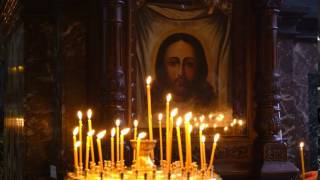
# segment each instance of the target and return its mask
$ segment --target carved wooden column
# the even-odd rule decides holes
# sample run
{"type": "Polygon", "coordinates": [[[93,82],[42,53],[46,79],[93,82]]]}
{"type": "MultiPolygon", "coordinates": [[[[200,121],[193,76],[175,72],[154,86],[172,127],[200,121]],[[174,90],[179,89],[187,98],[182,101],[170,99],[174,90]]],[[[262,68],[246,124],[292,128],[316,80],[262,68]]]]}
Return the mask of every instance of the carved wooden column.
{"type": "Polygon", "coordinates": [[[108,125],[112,125],[115,118],[119,118],[125,121],[126,113],[126,78],[125,74],[127,54],[127,33],[126,35],[127,27],[127,0],[103,0],[103,58],[102,60],[105,67],[103,67],[103,72],[106,76],[105,81],[101,82],[104,84],[103,95],[106,101],[103,104],[105,112],[103,112],[103,119],[108,121],[108,125]]]}
{"type": "Polygon", "coordinates": [[[255,165],[254,169],[255,175],[262,179],[289,179],[296,176],[297,170],[292,163],[287,162],[287,148],[283,143],[276,138],[276,135],[280,129],[277,117],[276,118],[277,109],[275,109],[276,104],[279,103],[279,89],[277,81],[279,79],[279,75],[277,72],[277,32],[278,28],[277,23],[277,17],[281,3],[281,0],[258,0],[260,1],[255,1],[258,18],[258,29],[257,33],[258,35],[257,48],[258,50],[256,66],[257,79],[256,84],[256,100],[257,104],[256,113],[256,117],[254,126],[257,133],[257,138],[255,142],[255,165]]]}

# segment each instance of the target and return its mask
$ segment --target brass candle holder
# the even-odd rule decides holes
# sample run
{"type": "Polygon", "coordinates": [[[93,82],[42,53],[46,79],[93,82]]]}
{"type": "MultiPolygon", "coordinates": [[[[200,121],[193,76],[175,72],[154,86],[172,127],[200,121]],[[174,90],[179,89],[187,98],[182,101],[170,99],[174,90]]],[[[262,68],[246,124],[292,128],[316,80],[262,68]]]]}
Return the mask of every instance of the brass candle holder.
{"type": "MultiPolygon", "coordinates": [[[[156,144],[156,140],[152,140],[144,139],[146,140],[141,140],[140,145],[139,159],[136,159],[135,164],[135,166],[136,168],[138,163],[139,165],[137,170],[140,171],[151,171],[153,170],[155,166],[153,160],[151,159],[152,153],[154,149],[156,144]]],[[[138,140],[130,140],[131,145],[133,149],[136,149],[137,141],[138,140]]]]}

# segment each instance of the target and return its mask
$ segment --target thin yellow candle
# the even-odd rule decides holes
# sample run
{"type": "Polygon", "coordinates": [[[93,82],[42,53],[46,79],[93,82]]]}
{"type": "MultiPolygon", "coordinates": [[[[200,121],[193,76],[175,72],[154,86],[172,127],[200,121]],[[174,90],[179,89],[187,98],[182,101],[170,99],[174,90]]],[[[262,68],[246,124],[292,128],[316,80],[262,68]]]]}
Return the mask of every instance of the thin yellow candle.
{"type": "Polygon", "coordinates": [[[120,145],[120,150],[121,154],[120,158],[121,164],[124,160],[124,137],[130,130],[130,128],[126,128],[121,130],[120,143],[121,147],[120,145]]]}
{"type": "Polygon", "coordinates": [[[119,127],[121,122],[118,118],[115,123],[116,125],[116,149],[117,153],[116,157],[117,163],[120,159],[120,148],[119,150],[120,146],[120,131],[119,127]]]}
{"type": "Polygon", "coordinates": [[[77,128],[74,128],[73,133],[73,139],[74,153],[74,167],[76,168],[78,167],[78,163],[77,150],[75,147],[76,147],[77,138],[76,137],[79,131],[79,127],[75,127],[77,128]]]}
{"type": "Polygon", "coordinates": [[[179,117],[176,122],[176,132],[178,141],[178,145],[179,155],[181,167],[183,167],[183,160],[184,162],[183,158],[182,147],[181,139],[180,130],[180,126],[182,122],[182,119],[183,118],[179,117]]]}
{"type": "MultiPolygon", "coordinates": [[[[133,124],[134,126],[134,140],[137,140],[137,132],[138,120],[134,120],[133,124]]],[[[133,160],[136,160],[136,149],[133,149],[133,160]]]]}
{"type": "Polygon", "coordinates": [[[206,164],[206,160],[205,145],[205,140],[206,140],[205,136],[202,136],[201,138],[202,154],[201,152],[202,156],[202,165],[201,163],[202,169],[205,169],[206,164]]]}
{"type": "Polygon", "coordinates": [[[170,116],[169,132],[169,149],[168,158],[170,158],[166,161],[168,161],[168,165],[172,164],[171,163],[172,157],[172,145],[173,129],[173,120],[176,115],[177,115],[178,111],[178,110],[179,109],[175,108],[171,111],[170,116]]]}
{"type": "Polygon", "coordinates": [[[151,89],[150,85],[152,80],[151,76],[148,76],[146,80],[147,88],[147,105],[148,115],[148,119],[149,135],[149,139],[152,140],[153,140],[153,136],[152,121],[152,116],[151,101],[151,89]]]}
{"type": "Polygon", "coordinates": [[[243,122],[244,121],[240,119],[239,121],[238,119],[239,131],[241,135],[242,132],[243,122]]]}
{"type": "Polygon", "coordinates": [[[191,125],[189,125],[189,131],[188,136],[189,144],[188,142],[189,146],[188,148],[189,150],[189,160],[188,160],[191,166],[192,160],[192,152],[191,139],[191,135],[193,128],[193,126],[191,125]]]}
{"type": "MultiPolygon", "coordinates": [[[[83,128],[82,119],[82,112],[80,111],[78,111],[77,114],[79,121],[79,139],[82,143],[83,138],[82,140],[82,126],[83,128]]],[[[83,158],[82,151],[82,144],[81,142],[79,149],[79,165],[82,166],[83,161],[82,156],[83,158]]]]}
{"type": "Polygon", "coordinates": [[[86,146],[86,160],[85,169],[88,170],[89,168],[89,159],[90,145],[91,144],[90,140],[92,137],[94,133],[94,130],[92,130],[87,133],[86,146]]]}
{"type": "Polygon", "coordinates": [[[212,168],[213,164],[215,151],[216,149],[217,143],[220,137],[220,133],[219,135],[218,133],[214,135],[214,141],[212,147],[212,151],[210,160],[208,170],[210,170],[212,168]]]}
{"type": "Polygon", "coordinates": [[[301,165],[301,175],[303,179],[305,177],[305,173],[304,158],[304,151],[303,153],[304,149],[304,142],[300,142],[299,147],[300,145],[300,151],[301,165]]]}
{"type": "Polygon", "coordinates": [[[81,141],[77,141],[74,145],[74,167],[76,168],[80,167],[78,165],[78,155],[77,150],[81,143],[81,141]]]}
{"type": "Polygon", "coordinates": [[[114,137],[116,133],[116,132],[115,128],[112,128],[111,133],[111,161],[112,167],[114,164],[114,137]]]}
{"type": "Polygon", "coordinates": [[[203,165],[203,161],[204,163],[203,156],[203,152],[202,139],[202,135],[203,137],[202,132],[204,130],[205,126],[206,125],[202,124],[199,126],[199,140],[200,154],[200,163],[202,167],[203,165]]]}
{"type": "Polygon", "coordinates": [[[167,94],[166,99],[166,160],[168,160],[169,150],[169,138],[170,122],[170,102],[172,98],[171,94],[169,94],[171,93],[167,94]]]}
{"type": "Polygon", "coordinates": [[[103,159],[102,152],[101,143],[101,139],[105,136],[106,132],[106,130],[104,130],[100,132],[97,134],[97,139],[96,139],[98,148],[99,160],[99,164],[102,171],[103,168],[103,159]]]}
{"type": "Polygon", "coordinates": [[[140,165],[140,161],[139,163],[140,159],[140,147],[141,139],[145,138],[147,134],[144,132],[140,132],[142,133],[139,133],[137,140],[137,155],[136,168],[139,169],[140,165]]]}
{"type": "MultiPolygon", "coordinates": [[[[87,112],[88,124],[88,130],[91,131],[92,129],[92,124],[91,120],[92,114],[92,110],[90,109],[89,108],[87,112]]],[[[90,142],[92,144],[90,144],[92,159],[92,160],[95,164],[94,148],[93,143],[93,139],[91,135],[90,139],[91,137],[90,142]]]]}
{"type": "Polygon", "coordinates": [[[188,160],[190,159],[188,159],[189,155],[189,148],[188,150],[189,145],[188,142],[189,144],[188,136],[189,126],[189,122],[190,120],[186,118],[188,116],[186,115],[185,114],[185,119],[184,123],[185,127],[185,147],[186,157],[186,161],[185,165],[187,169],[189,168],[189,164],[188,160]]]}
{"type": "Polygon", "coordinates": [[[159,141],[160,145],[160,164],[162,164],[163,158],[163,149],[162,134],[162,121],[163,117],[162,113],[159,113],[158,117],[159,121],[159,135],[160,143],[159,141]]]}

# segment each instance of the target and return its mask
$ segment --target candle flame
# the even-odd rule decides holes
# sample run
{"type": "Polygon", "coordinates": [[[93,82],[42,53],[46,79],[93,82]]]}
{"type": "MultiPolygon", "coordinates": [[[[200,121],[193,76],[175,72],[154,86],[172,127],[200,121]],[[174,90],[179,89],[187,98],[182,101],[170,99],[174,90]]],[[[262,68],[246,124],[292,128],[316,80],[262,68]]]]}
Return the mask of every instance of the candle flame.
{"type": "Polygon", "coordinates": [[[180,126],[182,122],[182,118],[183,117],[179,116],[176,122],[176,126],[179,127],[180,127],[180,126]]]}
{"type": "Polygon", "coordinates": [[[210,120],[212,119],[213,115],[214,114],[209,114],[209,116],[208,116],[210,120]]]}
{"type": "Polygon", "coordinates": [[[233,127],[234,125],[233,121],[232,123],[231,121],[230,126],[233,127]]]}
{"type": "Polygon", "coordinates": [[[135,128],[137,128],[138,124],[138,120],[134,120],[134,122],[133,123],[135,128]]]}
{"type": "Polygon", "coordinates": [[[227,130],[228,132],[228,127],[226,125],[224,128],[225,133],[227,130]]]}
{"type": "Polygon", "coordinates": [[[234,125],[237,124],[237,119],[233,119],[233,122],[232,122],[234,125]]]}
{"type": "Polygon", "coordinates": [[[224,119],[224,115],[223,114],[219,114],[216,118],[217,121],[222,121],[224,119]]]}
{"type": "Polygon", "coordinates": [[[77,113],[77,115],[79,119],[80,120],[81,120],[83,115],[81,111],[79,110],[77,113]]]}
{"type": "Polygon", "coordinates": [[[171,111],[170,115],[173,117],[175,117],[177,115],[178,111],[178,110],[179,109],[175,108],[171,111]]]}
{"type": "Polygon", "coordinates": [[[200,117],[200,122],[202,123],[204,121],[205,117],[206,116],[202,115],[200,117]]]}
{"type": "Polygon", "coordinates": [[[204,143],[205,143],[206,137],[204,135],[201,137],[201,141],[204,143]]]}
{"type": "Polygon", "coordinates": [[[115,122],[116,126],[119,127],[121,122],[120,119],[117,119],[115,122]]]}
{"type": "Polygon", "coordinates": [[[104,130],[100,132],[96,135],[98,139],[102,139],[105,135],[106,134],[106,130],[104,130]]]}
{"type": "Polygon", "coordinates": [[[214,135],[214,143],[217,143],[218,139],[219,141],[220,135],[219,133],[218,133],[214,135]]]}
{"type": "Polygon", "coordinates": [[[75,137],[77,135],[79,131],[79,127],[77,126],[75,129],[74,127],[73,134],[75,137]]]}
{"type": "Polygon", "coordinates": [[[217,128],[217,124],[215,124],[214,123],[213,128],[217,128]]]}
{"type": "Polygon", "coordinates": [[[92,115],[92,110],[90,109],[88,109],[87,114],[88,119],[91,119],[92,115]]]}
{"type": "Polygon", "coordinates": [[[188,122],[189,122],[192,117],[192,112],[189,112],[185,114],[185,121],[188,122]]]}
{"type": "Polygon", "coordinates": [[[158,116],[159,121],[161,121],[163,118],[163,114],[161,113],[159,113],[158,116]]]}
{"type": "Polygon", "coordinates": [[[171,93],[168,93],[166,97],[167,102],[170,102],[172,98],[172,97],[171,93]]]}
{"type": "Polygon", "coordinates": [[[205,124],[201,124],[199,128],[200,128],[200,131],[203,131],[205,128],[205,124]]]}
{"type": "Polygon", "coordinates": [[[193,126],[191,124],[189,128],[189,133],[191,133],[193,129],[193,126]]]}
{"type": "Polygon", "coordinates": [[[151,76],[148,76],[146,80],[147,85],[151,85],[150,84],[152,80],[151,76]]]}
{"type": "Polygon", "coordinates": [[[116,129],[114,128],[112,128],[111,132],[111,136],[114,137],[116,133],[116,129]]]}
{"type": "Polygon", "coordinates": [[[131,128],[125,128],[121,130],[121,135],[123,135],[123,136],[129,133],[130,129],[131,128]]]}
{"type": "Polygon", "coordinates": [[[89,136],[93,136],[95,132],[95,130],[91,130],[86,134],[89,136]]]}
{"type": "Polygon", "coordinates": [[[81,141],[77,141],[75,144],[76,149],[77,148],[81,145],[81,141]]]}
{"type": "Polygon", "coordinates": [[[240,126],[244,125],[243,124],[243,120],[239,119],[241,120],[238,120],[239,127],[240,126]]]}
{"type": "Polygon", "coordinates": [[[299,148],[303,148],[304,146],[304,142],[300,142],[299,146],[301,147],[299,148]]]}
{"type": "Polygon", "coordinates": [[[145,132],[141,132],[140,134],[139,132],[138,138],[141,139],[145,138],[147,135],[147,133],[145,132]]]}

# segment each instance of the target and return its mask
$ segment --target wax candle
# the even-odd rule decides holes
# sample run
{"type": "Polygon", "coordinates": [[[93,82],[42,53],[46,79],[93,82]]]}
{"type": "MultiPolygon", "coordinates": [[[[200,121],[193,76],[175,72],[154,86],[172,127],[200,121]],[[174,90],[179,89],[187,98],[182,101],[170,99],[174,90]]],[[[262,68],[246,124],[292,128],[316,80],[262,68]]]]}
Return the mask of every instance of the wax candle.
{"type": "Polygon", "coordinates": [[[152,121],[152,116],[151,101],[151,89],[150,85],[152,80],[151,76],[148,76],[146,80],[147,88],[147,105],[148,115],[148,119],[149,135],[149,139],[152,140],[153,140],[153,136],[152,121]]]}
{"type": "Polygon", "coordinates": [[[77,139],[76,137],[79,131],[79,127],[75,127],[77,128],[74,128],[73,133],[73,139],[74,153],[74,167],[77,168],[78,168],[78,159],[77,155],[78,157],[77,152],[76,145],[77,139]]]}
{"type": "MultiPolygon", "coordinates": [[[[82,136],[82,126],[83,128],[82,119],[82,112],[80,111],[78,111],[77,114],[79,121],[79,140],[82,142],[83,141],[82,136]]],[[[81,158],[83,157],[82,152],[82,144],[81,142],[79,149],[79,164],[82,168],[83,159],[81,158]]]]}
{"type": "Polygon", "coordinates": [[[217,134],[214,135],[214,141],[212,147],[212,151],[210,160],[208,169],[211,170],[212,166],[213,166],[214,156],[218,140],[219,140],[220,136],[221,135],[217,133],[217,134]]]}
{"type": "Polygon", "coordinates": [[[193,126],[189,124],[189,131],[188,136],[189,144],[188,142],[189,146],[188,148],[189,150],[189,162],[191,166],[192,160],[192,148],[191,144],[192,144],[191,138],[191,134],[193,129],[193,126]]]}
{"type": "Polygon", "coordinates": [[[130,128],[125,128],[121,130],[120,144],[121,146],[120,145],[120,150],[121,154],[120,159],[121,164],[123,163],[124,159],[124,137],[130,130],[130,128]]]}
{"type": "Polygon", "coordinates": [[[190,120],[192,116],[192,113],[190,112],[184,115],[186,116],[184,117],[185,121],[185,141],[186,147],[185,145],[186,151],[186,166],[187,170],[189,169],[191,164],[190,159],[190,157],[189,159],[191,153],[189,147],[192,145],[189,145],[190,141],[189,139],[190,137],[189,138],[190,126],[189,128],[190,124],[190,120]]]}
{"type": "Polygon", "coordinates": [[[86,150],[86,160],[85,169],[88,170],[89,168],[89,155],[91,142],[90,142],[92,138],[92,135],[93,137],[95,131],[93,130],[92,130],[87,133],[86,150]]]}
{"type": "MultiPolygon", "coordinates": [[[[134,120],[133,125],[134,123],[134,140],[137,140],[137,132],[138,120],[134,120]]],[[[134,149],[133,152],[133,160],[137,159],[136,158],[135,155],[136,157],[136,149],[134,149]]]]}
{"type": "Polygon", "coordinates": [[[169,94],[171,93],[167,94],[166,99],[166,160],[168,160],[169,150],[169,137],[170,127],[169,129],[170,125],[170,102],[172,98],[171,94],[169,94]]]}
{"type": "Polygon", "coordinates": [[[120,131],[119,127],[121,122],[118,118],[115,123],[116,125],[116,149],[117,153],[116,157],[117,163],[120,159],[120,131]]]}
{"type": "Polygon", "coordinates": [[[106,132],[106,130],[104,130],[100,132],[97,134],[97,139],[96,139],[98,148],[99,160],[99,164],[102,171],[103,169],[103,159],[102,152],[101,143],[101,139],[105,136],[106,132]]]}
{"type": "Polygon", "coordinates": [[[147,134],[144,132],[140,132],[142,133],[139,133],[137,140],[137,161],[136,168],[139,169],[140,167],[140,147],[141,139],[145,138],[147,134]]]}
{"type": "Polygon", "coordinates": [[[203,151],[202,140],[202,135],[203,137],[202,132],[204,130],[205,126],[205,124],[200,124],[199,129],[199,145],[200,149],[199,147],[200,151],[200,165],[203,166],[203,151]]]}
{"type": "Polygon", "coordinates": [[[180,126],[182,122],[182,119],[183,118],[179,117],[176,122],[176,132],[178,141],[178,145],[179,155],[181,167],[183,167],[183,160],[184,162],[183,158],[182,147],[181,139],[180,130],[180,126]]]}
{"type": "Polygon", "coordinates": [[[303,179],[305,177],[305,173],[304,158],[304,142],[300,142],[299,147],[300,145],[300,151],[301,165],[301,175],[303,179]]]}
{"type": "Polygon", "coordinates": [[[201,152],[202,156],[202,164],[201,165],[202,169],[205,169],[206,165],[206,160],[205,145],[205,140],[206,140],[205,136],[202,136],[201,138],[202,154],[201,152]]]}
{"type": "Polygon", "coordinates": [[[116,132],[115,128],[112,128],[111,133],[111,163],[113,168],[115,162],[114,159],[114,137],[116,133],[116,132]]]}
{"type": "MultiPolygon", "coordinates": [[[[90,109],[89,108],[87,112],[88,124],[88,130],[91,131],[92,129],[92,123],[91,119],[92,115],[92,110],[90,109]]],[[[92,158],[92,162],[96,163],[95,162],[94,149],[93,143],[93,139],[91,135],[90,139],[91,137],[90,142],[91,144],[90,145],[92,158]]]]}
{"type": "Polygon", "coordinates": [[[170,158],[166,161],[168,161],[168,165],[172,164],[171,163],[172,157],[172,145],[173,129],[173,120],[176,115],[177,115],[178,111],[178,110],[179,109],[175,108],[171,111],[170,116],[169,132],[169,149],[168,158],[170,158]]]}
{"type": "Polygon", "coordinates": [[[163,117],[162,113],[159,113],[158,117],[159,123],[159,135],[160,143],[159,141],[160,145],[160,163],[162,166],[163,156],[163,149],[162,134],[162,121],[163,117]]]}
{"type": "Polygon", "coordinates": [[[77,141],[74,146],[74,165],[75,169],[79,167],[78,164],[78,155],[77,150],[81,143],[81,141],[77,141]]]}

